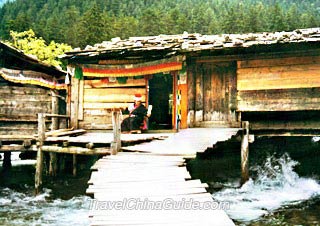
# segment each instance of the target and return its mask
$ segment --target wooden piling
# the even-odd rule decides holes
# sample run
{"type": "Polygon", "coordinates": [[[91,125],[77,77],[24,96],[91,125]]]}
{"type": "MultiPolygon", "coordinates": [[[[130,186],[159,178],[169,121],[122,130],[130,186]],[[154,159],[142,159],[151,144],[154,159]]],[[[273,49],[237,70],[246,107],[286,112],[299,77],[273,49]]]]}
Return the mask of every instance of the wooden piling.
{"type": "Polygon", "coordinates": [[[242,124],[243,131],[242,132],[241,151],[241,185],[242,185],[249,180],[249,160],[248,162],[249,154],[249,122],[247,121],[243,121],[242,124]]]}
{"type": "Polygon", "coordinates": [[[39,113],[38,116],[38,132],[37,151],[37,161],[36,165],[35,182],[35,193],[38,194],[40,192],[42,184],[42,180],[43,162],[43,155],[42,146],[44,142],[45,138],[45,127],[46,129],[45,122],[45,114],[41,113],[39,113]]]}
{"type": "Polygon", "coordinates": [[[49,153],[50,158],[49,169],[49,176],[53,176],[53,177],[57,176],[57,154],[52,152],[49,153]]]}
{"type": "MultiPolygon", "coordinates": [[[[57,174],[57,167],[58,169],[57,162],[57,154],[55,153],[50,152],[49,154],[50,158],[49,167],[49,175],[55,177],[57,174]]],[[[52,100],[52,114],[59,114],[59,102],[58,95],[57,91],[51,90],[52,100]]],[[[51,131],[53,131],[59,129],[59,119],[56,117],[52,117],[51,131]]]]}
{"type": "Polygon", "coordinates": [[[76,176],[77,174],[77,155],[75,154],[73,154],[73,176],[76,176]]]}
{"type": "Polygon", "coordinates": [[[5,171],[11,168],[12,164],[11,163],[11,152],[4,152],[3,166],[3,170],[5,171]]]}
{"type": "Polygon", "coordinates": [[[113,133],[113,141],[111,144],[111,153],[112,155],[116,155],[121,148],[121,135],[120,118],[120,112],[118,111],[113,111],[112,114],[113,133]]]}
{"type": "MultiPolygon", "coordinates": [[[[59,171],[60,173],[64,173],[66,169],[66,155],[64,154],[60,154],[59,157],[59,171]]],[[[54,148],[60,148],[58,147],[51,147],[54,148]]]]}

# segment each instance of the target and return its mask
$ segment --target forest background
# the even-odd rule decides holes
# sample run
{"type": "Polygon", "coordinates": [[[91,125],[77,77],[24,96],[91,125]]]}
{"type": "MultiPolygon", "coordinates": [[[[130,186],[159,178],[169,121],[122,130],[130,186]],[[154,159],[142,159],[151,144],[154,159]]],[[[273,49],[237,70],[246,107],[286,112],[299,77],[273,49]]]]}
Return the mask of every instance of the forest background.
{"type": "Polygon", "coordinates": [[[0,40],[10,40],[10,31],[22,32],[32,29],[37,37],[42,37],[48,43],[53,40],[57,43],[65,43],[74,47],[83,47],[116,37],[127,38],[131,36],[146,36],[164,34],[180,34],[186,31],[190,33],[212,34],[289,31],[299,28],[320,27],[320,0],[80,0],[15,0],[8,1],[0,0],[0,40]]]}

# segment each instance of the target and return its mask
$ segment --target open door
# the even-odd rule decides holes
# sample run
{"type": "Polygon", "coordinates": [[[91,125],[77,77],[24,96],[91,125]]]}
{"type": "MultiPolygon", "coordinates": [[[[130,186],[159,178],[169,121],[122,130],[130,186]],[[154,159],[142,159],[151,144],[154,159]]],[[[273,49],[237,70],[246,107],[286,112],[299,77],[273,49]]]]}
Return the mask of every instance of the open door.
{"type": "Polygon", "coordinates": [[[154,74],[150,80],[149,78],[149,105],[152,105],[153,107],[151,116],[149,120],[149,130],[166,129],[172,129],[173,127],[172,123],[173,105],[173,76],[170,74],[164,74],[154,74]]]}

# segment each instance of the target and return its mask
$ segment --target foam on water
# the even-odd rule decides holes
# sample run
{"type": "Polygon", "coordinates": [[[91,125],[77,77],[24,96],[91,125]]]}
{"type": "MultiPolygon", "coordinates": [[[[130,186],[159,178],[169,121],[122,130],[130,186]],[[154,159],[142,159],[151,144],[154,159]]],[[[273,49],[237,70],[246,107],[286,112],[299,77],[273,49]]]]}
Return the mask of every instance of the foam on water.
{"type": "Polygon", "coordinates": [[[213,194],[214,199],[225,202],[229,202],[231,208],[227,212],[232,219],[246,222],[258,219],[260,217],[284,206],[294,205],[320,195],[320,184],[316,179],[299,177],[297,173],[294,172],[294,168],[299,162],[294,161],[285,153],[280,159],[273,156],[266,159],[265,163],[260,166],[256,166],[252,168],[257,176],[256,179],[251,179],[240,188],[228,188],[213,194]]]}
{"type": "Polygon", "coordinates": [[[22,193],[7,188],[0,190],[0,222],[4,225],[45,225],[49,226],[58,225],[79,225],[77,226],[85,225],[89,225],[88,215],[90,198],[85,196],[80,196],[67,200],[58,199],[50,200],[50,194],[51,190],[47,189],[41,194],[37,196],[33,196],[32,192],[22,193]]]}

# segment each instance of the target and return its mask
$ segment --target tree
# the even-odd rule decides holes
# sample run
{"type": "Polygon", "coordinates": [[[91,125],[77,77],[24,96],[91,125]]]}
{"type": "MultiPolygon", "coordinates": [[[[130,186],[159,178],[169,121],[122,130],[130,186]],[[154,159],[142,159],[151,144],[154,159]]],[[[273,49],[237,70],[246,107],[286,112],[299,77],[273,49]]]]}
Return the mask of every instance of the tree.
{"type": "Polygon", "coordinates": [[[54,66],[58,66],[62,63],[57,59],[58,56],[63,54],[63,53],[72,49],[70,45],[56,43],[52,41],[47,45],[44,39],[40,37],[36,37],[34,31],[30,29],[29,31],[20,32],[10,31],[11,40],[6,43],[18,49],[23,50],[25,54],[29,54],[37,57],[41,61],[54,66]]]}
{"type": "Polygon", "coordinates": [[[298,22],[297,18],[299,14],[298,9],[296,5],[297,4],[293,4],[293,6],[292,4],[287,12],[285,17],[287,26],[286,30],[293,30],[297,28],[298,27],[299,21],[298,22]]]}
{"type": "Polygon", "coordinates": [[[49,18],[48,17],[47,23],[44,29],[45,29],[44,32],[46,33],[47,37],[46,41],[54,40],[58,42],[63,42],[63,34],[64,30],[62,29],[61,20],[55,10],[49,18]]]}
{"type": "Polygon", "coordinates": [[[270,21],[269,26],[270,31],[279,31],[286,30],[286,25],[283,11],[279,3],[277,1],[277,3],[270,7],[269,11],[270,15],[269,20],[270,21]]]}
{"type": "Polygon", "coordinates": [[[248,32],[261,32],[267,29],[267,21],[265,13],[265,8],[261,1],[255,5],[251,5],[248,7],[246,19],[245,25],[246,23],[246,27],[245,31],[248,32]]]}
{"type": "Polygon", "coordinates": [[[105,23],[103,14],[101,10],[97,5],[98,4],[94,4],[90,9],[85,12],[81,18],[80,23],[79,31],[79,36],[81,40],[79,40],[80,44],[80,46],[84,47],[86,45],[94,45],[94,44],[102,42],[106,38],[106,34],[105,23]]]}
{"type": "Polygon", "coordinates": [[[139,23],[140,33],[141,35],[148,36],[162,33],[165,22],[163,19],[163,17],[158,10],[157,10],[153,8],[148,8],[143,11],[141,16],[139,19],[139,23]]]}
{"type": "Polygon", "coordinates": [[[178,22],[181,15],[180,11],[176,8],[173,9],[172,9],[165,15],[165,19],[163,19],[167,22],[164,25],[164,32],[167,34],[176,34],[182,32],[178,29],[178,25],[177,22],[178,22]]]}
{"type": "Polygon", "coordinates": [[[110,30],[111,31],[107,32],[107,40],[111,39],[113,37],[119,37],[123,39],[128,38],[134,34],[138,34],[137,31],[139,31],[138,20],[135,18],[131,16],[123,16],[117,17],[113,16],[115,17],[109,18],[109,19],[111,22],[109,26],[110,30]]]}
{"type": "Polygon", "coordinates": [[[185,31],[205,34],[254,32],[292,30],[299,28],[320,27],[320,0],[191,0],[115,0],[16,0],[6,2],[0,9],[0,39],[9,39],[11,30],[20,31],[31,29],[49,43],[52,40],[82,47],[100,42],[116,36],[123,38],[131,36],[169,34],[177,34],[185,31]]]}
{"type": "Polygon", "coordinates": [[[80,46],[79,39],[80,41],[78,30],[79,30],[80,22],[79,24],[80,13],[77,8],[73,5],[68,8],[65,9],[63,14],[62,15],[62,26],[64,29],[63,36],[63,40],[68,40],[68,44],[72,46],[76,47],[80,46]]]}

